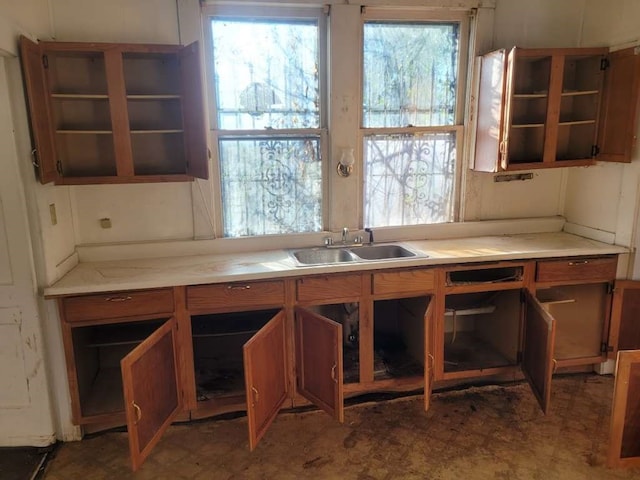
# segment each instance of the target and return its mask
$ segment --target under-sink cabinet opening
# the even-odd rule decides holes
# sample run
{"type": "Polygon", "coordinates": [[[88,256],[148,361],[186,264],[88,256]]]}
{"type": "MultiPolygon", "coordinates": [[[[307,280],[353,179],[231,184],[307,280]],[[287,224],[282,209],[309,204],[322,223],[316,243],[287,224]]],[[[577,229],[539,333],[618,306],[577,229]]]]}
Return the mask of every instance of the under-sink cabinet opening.
{"type": "Polygon", "coordinates": [[[417,297],[374,301],[374,381],[395,378],[424,377],[425,351],[425,316],[431,297],[421,296],[417,297]]]}
{"type": "Polygon", "coordinates": [[[520,289],[515,290],[495,291],[447,295],[445,300],[444,333],[442,340],[444,344],[444,372],[455,372],[479,370],[516,365],[518,361],[518,349],[520,343],[522,302],[520,289]]]}

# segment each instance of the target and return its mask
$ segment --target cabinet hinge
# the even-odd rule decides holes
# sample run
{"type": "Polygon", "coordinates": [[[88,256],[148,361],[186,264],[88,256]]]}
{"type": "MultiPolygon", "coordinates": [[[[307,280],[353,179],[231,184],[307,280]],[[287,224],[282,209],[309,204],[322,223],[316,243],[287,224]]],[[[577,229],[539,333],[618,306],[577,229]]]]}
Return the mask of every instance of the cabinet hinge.
{"type": "Polygon", "coordinates": [[[48,69],[49,65],[48,61],[48,57],[45,53],[43,56],[42,54],[42,60],[43,68],[48,69]]]}
{"type": "Polygon", "coordinates": [[[58,160],[56,163],[56,169],[59,175],[62,176],[63,176],[63,171],[61,162],[58,160]]]}
{"type": "Polygon", "coordinates": [[[591,151],[591,155],[592,157],[596,157],[599,154],[600,150],[598,146],[599,145],[592,145],[591,151]]]}
{"type": "Polygon", "coordinates": [[[611,352],[613,351],[613,347],[608,345],[606,342],[602,342],[601,345],[601,353],[606,353],[611,352]]]}
{"type": "Polygon", "coordinates": [[[600,70],[606,70],[610,65],[610,61],[607,59],[609,58],[603,58],[601,59],[600,70]]]}
{"type": "Polygon", "coordinates": [[[615,290],[614,283],[610,282],[608,283],[607,284],[607,294],[611,295],[612,294],[613,294],[615,290]]]}

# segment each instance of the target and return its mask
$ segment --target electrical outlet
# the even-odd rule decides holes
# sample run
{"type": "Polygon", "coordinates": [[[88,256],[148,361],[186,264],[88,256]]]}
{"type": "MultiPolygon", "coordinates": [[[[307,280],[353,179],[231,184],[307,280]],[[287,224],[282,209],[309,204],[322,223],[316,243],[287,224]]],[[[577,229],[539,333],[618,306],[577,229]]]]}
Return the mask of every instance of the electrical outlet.
{"type": "Polygon", "coordinates": [[[112,227],[111,219],[109,218],[101,218],[100,220],[100,224],[103,229],[108,229],[112,227]]]}
{"type": "Polygon", "coordinates": [[[56,210],[55,203],[51,203],[53,204],[49,204],[49,209],[51,225],[54,226],[57,224],[57,215],[56,210]]]}

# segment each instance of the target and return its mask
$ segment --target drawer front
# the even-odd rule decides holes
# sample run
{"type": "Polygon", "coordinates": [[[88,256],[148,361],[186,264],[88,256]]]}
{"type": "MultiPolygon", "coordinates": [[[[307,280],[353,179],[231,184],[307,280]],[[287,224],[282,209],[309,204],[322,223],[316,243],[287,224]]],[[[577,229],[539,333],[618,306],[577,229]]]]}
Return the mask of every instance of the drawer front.
{"type": "Polygon", "coordinates": [[[401,294],[407,292],[417,292],[432,291],[435,286],[435,270],[407,270],[409,271],[387,272],[381,272],[373,275],[373,295],[392,294],[401,294]]]}
{"type": "Polygon", "coordinates": [[[582,281],[601,280],[605,281],[614,279],[616,275],[617,261],[617,257],[609,257],[605,258],[580,258],[537,262],[536,277],[536,282],[572,281],[570,280],[582,281]]]}
{"type": "Polygon", "coordinates": [[[361,276],[357,274],[352,275],[334,276],[304,278],[297,281],[297,300],[304,302],[328,300],[334,298],[338,299],[345,298],[357,297],[361,295],[361,276]]]}
{"type": "Polygon", "coordinates": [[[226,310],[230,311],[249,307],[274,306],[281,306],[285,303],[284,281],[269,281],[265,282],[243,282],[224,284],[192,286],[187,288],[187,308],[191,311],[226,310]]]}
{"type": "Polygon", "coordinates": [[[161,314],[172,315],[174,310],[173,289],[158,289],[154,290],[118,292],[96,295],[91,295],[62,298],[64,314],[66,322],[73,322],[145,315],[161,314]]]}

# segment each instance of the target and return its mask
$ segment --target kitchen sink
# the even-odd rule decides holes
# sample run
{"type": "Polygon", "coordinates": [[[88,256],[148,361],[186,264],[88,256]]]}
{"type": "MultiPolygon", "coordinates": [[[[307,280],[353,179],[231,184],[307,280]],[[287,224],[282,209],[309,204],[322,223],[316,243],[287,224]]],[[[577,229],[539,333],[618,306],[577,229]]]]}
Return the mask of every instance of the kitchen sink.
{"type": "Polygon", "coordinates": [[[357,260],[347,249],[312,248],[308,248],[295,251],[292,252],[293,257],[301,264],[308,265],[317,265],[338,263],[353,262],[357,260]]]}
{"type": "Polygon", "coordinates": [[[386,245],[375,245],[356,247],[352,248],[351,252],[360,258],[366,260],[371,260],[394,259],[408,257],[415,257],[416,254],[402,246],[393,244],[386,245]]]}
{"type": "Polygon", "coordinates": [[[397,244],[382,244],[380,245],[365,245],[327,248],[319,247],[306,248],[297,250],[290,251],[290,255],[294,258],[299,265],[322,265],[353,262],[362,262],[397,259],[417,257],[425,257],[397,244]]]}

